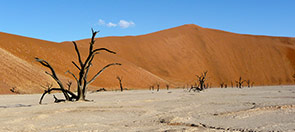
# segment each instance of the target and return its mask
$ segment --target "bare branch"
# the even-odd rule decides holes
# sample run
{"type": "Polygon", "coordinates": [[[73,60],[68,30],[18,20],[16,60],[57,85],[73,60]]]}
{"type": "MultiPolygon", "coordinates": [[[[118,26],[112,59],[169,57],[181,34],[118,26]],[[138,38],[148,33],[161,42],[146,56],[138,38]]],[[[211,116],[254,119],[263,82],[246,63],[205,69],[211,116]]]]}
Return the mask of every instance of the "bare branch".
{"type": "Polygon", "coordinates": [[[79,50],[75,41],[72,41],[75,47],[75,50],[77,54],[79,63],[80,63],[81,68],[83,65],[80,54],[79,50]]]}
{"type": "Polygon", "coordinates": [[[95,38],[96,34],[100,31],[94,31],[92,27],[91,32],[92,30],[92,35],[90,43],[89,51],[89,55],[90,55],[94,52],[92,52],[94,43],[95,43],[95,38]]]}
{"type": "Polygon", "coordinates": [[[70,81],[68,81],[67,85],[68,87],[69,92],[72,84],[72,82],[70,81]]]}
{"type": "Polygon", "coordinates": [[[109,50],[105,48],[101,48],[93,50],[93,53],[103,50],[113,54],[116,54],[116,52],[109,50]]]}
{"type": "Polygon", "coordinates": [[[41,104],[43,99],[46,94],[50,94],[50,92],[55,90],[56,91],[62,91],[62,89],[60,88],[51,88],[47,90],[44,90],[44,92],[41,97],[39,103],[40,104],[41,104]]]}
{"type": "Polygon", "coordinates": [[[72,99],[76,99],[77,97],[75,94],[68,90],[67,90],[60,88],[48,88],[50,89],[44,90],[44,92],[41,97],[39,103],[40,104],[41,104],[43,99],[46,94],[50,94],[51,91],[60,91],[65,92],[68,96],[68,94],[72,96],[68,99],[65,99],[71,101],[72,99]]]}
{"type": "Polygon", "coordinates": [[[107,65],[99,71],[89,82],[86,83],[88,84],[92,83],[103,71],[110,66],[115,65],[122,65],[119,63],[112,63],[107,65]]]}
{"type": "Polygon", "coordinates": [[[65,72],[68,73],[72,75],[78,83],[78,80],[76,76],[71,72],[69,70],[65,72]]]}
{"type": "Polygon", "coordinates": [[[65,91],[64,87],[62,83],[58,78],[54,70],[48,62],[42,59],[35,57],[35,60],[42,64],[44,66],[50,69],[52,73],[53,74],[51,74],[47,72],[44,72],[49,75],[57,82],[61,89],[63,89],[62,91],[66,99],[68,100],[70,99],[68,95],[65,91]]]}
{"type": "Polygon", "coordinates": [[[79,66],[73,61],[72,60],[72,64],[74,64],[77,69],[80,70],[81,70],[79,66]]]}

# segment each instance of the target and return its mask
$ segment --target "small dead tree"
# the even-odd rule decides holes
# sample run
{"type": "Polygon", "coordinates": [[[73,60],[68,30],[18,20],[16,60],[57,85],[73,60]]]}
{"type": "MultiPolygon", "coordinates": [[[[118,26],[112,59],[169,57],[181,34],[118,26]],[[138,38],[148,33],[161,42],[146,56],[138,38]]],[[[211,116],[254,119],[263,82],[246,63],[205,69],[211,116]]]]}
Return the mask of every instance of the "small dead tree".
{"type": "Polygon", "coordinates": [[[196,75],[199,81],[199,85],[201,90],[203,90],[205,87],[204,86],[206,79],[207,71],[205,71],[205,72],[200,75],[201,76],[197,75],[196,75]]]}
{"type": "Polygon", "coordinates": [[[119,82],[121,93],[123,90],[122,81],[122,77],[117,76],[117,79],[119,82]]]}
{"type": "Polygon", "coordinates": [[[198,83],[199,83],[197,86],[193,87],[190,88],[189,93],[193,88],[194,90],[195,91],[201,91],[205,89],[206,88],[207,88],[205,85],[206,78],[207,72],[206,70],[205,72],[204,72],[199,76],[200,75],[196,75],[198,79],[198,83]]]}
{"type": "Polygon", "coordinates": [[[223,82],[221,82],[220,85],[221,88],[223,88],[225,83],[223,82]]]}
{"type": "MultiPolygon", "coordinates": [[[[77,94],[75,94],[69,90],[65,89],[64,85],[63,84],[57,76],[52,66],[46,61],[42,59],[36,57],[35,60],[45,67],[46,67],[52,72],[50,73],[46,71],[45,72],[45,73],[51,76],[56,82],[59,86],[58,88],[49,88],[45,90],[40,99],[39,104],[41,104],[43,99],[46,94],[50,94],[51,91],[60,91],[62,92],[64,96],[66,101],[89,101],[85,99],[86,95],[86,94],[88,86],[106,69],[111,66],[116,65],[122,65],[119,63],[112,63],[105,66],[100,70],[89,80],[88,78],[88,74],[90,69],[92,65],[92,62],[95,56],[96,55],[101,51],[105,51],[109,53],[116,54],[116,53],[108,49],[104,48],[102,48],[94,49],[95,37],[98,32],[99,31],[94,31],[92,28],[92,36],[90,42],[88,56],[87,56],[85,61],[83,62],[77,45],[75,41],[72,41],[78,58],[78,64],[75,63],[77,62],[72,61],[72,64],[76,67],[79,72],[78,76],[69,71],[65,72],[71,74],[75,80],[77,84],[77,94]]],[[[60,101],[55,101],[58,102],[60,101]]]]}
{"type": "Polygon", "coordinates": [[[154,85],[152,85],[151,87],[150,85],[150,90],[153,91],[154,91],[154,85]]]}
{"type": "Polygon", "coordinates": [[[158,82],[157,87],[157,92],[159,92],[160,88],[160,84],[158,82]]]}
{"type": "Polygon", "coordinates": [[[16,87],[12,87],[10,90],[12,92],[16,94],[20,94],[20,93],[17,89],[16,87]]]}
{"type": "Polygon", "coordinates": [[[246,81],[248,89],[249,88],[251,87],[251,83],[249,79],[247,80],[246,81]]]}
{"type": "Polygon", "coordinates": [[[166,87],[168,91],[169,89],[169,84],[166,84],[166,87]]]}
{"type": "Polygon", "coordinates": [[[242,80],[241,76],[238,81],[235,81],[237,85],[238,88],[242,88],[242,86],[245,81],[246,80],[242,80]]]}

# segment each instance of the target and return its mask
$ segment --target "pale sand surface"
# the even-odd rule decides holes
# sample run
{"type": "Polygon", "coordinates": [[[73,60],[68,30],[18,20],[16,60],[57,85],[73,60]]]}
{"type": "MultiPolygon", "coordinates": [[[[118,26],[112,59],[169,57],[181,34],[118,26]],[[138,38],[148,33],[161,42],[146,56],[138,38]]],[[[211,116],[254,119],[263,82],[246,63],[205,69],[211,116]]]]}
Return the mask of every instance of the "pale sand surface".
{"type": "MultiPolygon", "coordinates": [[[[233,88],[222,89],[218,88],[208,89],[203,92],[188,92],[184,89],[164,90],[160,90],[160,92],[153,92],[146,90],[136,90],[120,92],[113,91],[96,93],[89,93],[87,97],[95,102],[71,102],[54,104],[52,95],[47,95],[42,106],[38,104],[40,94],[26,95],[0,95],[0,131],[167,131],[224,131],[223,129],[231,131],[247,130],[264,131],[295,131],[295,86],[273,86],[271,87],[263,87],[245,88],[241,89],[233,88]]],[[[60,93],[55,95],[62,97],[60,93]]]]}

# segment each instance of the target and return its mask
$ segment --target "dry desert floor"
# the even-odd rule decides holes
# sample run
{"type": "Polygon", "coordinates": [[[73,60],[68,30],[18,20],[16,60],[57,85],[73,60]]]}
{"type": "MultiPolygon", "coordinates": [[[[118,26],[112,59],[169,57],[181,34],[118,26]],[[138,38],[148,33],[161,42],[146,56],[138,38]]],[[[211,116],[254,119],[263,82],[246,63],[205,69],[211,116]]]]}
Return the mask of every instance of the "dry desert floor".
{"type": "MultiPolygon", "coordinates": [[[[87,98],[95,101],[92,102],[77,102],[53,103],[53,99],[52,95],[47,95],[42,105],[37,104],[41,94],[21,95],[0,95],[0,131],[125,131],[223,131],[295,131],[295,86],[269,86],[271,87],[237,88],[215,88],[207,89],[203,92],[189,92],[185,89],[161,90],[159,92],[146,90],[132,90],[121,92],[112,91],[92,93],[88,93],[87,98]]],[[[59,97],[63,97],[60,93],[55,95],[59,97]]]]}

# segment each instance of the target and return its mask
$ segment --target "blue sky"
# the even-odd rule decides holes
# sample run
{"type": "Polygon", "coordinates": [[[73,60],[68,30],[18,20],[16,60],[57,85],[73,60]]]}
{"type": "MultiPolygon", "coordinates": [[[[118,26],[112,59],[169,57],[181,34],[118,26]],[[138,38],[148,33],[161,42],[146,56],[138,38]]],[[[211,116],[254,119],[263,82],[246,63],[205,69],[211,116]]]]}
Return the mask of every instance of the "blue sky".
{"type": "Polygon", "coordinates": [[[186,24],[195,24],[204,27],[224,30],[237,33],[263,35],[295,37],[295,0],[104,0],[106,1],[98,0],[0,0],[0,32],[4,32],[46,40],[58,42],[77,40],[91,37],[90,29],[100,30],[99,37],[110,36],[117,36],[138,35],[145,34],[186,24]]]}

